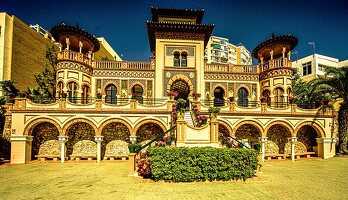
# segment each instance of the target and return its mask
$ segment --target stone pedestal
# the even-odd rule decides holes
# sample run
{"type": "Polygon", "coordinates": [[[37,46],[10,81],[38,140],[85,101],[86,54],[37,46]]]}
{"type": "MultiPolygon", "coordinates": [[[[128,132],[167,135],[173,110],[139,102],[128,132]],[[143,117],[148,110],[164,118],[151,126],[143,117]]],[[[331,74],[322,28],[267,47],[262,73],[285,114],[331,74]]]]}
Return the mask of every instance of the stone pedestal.
{"type": "Polygon", "coordinates": [[[215,119],[217,118],[211,118],[210,125],[210,143],[213,144],[218,144],[219,140],[218,142],[219,127],[219,124],[217,120],[215,119]]]}
{"type": "Polygon", "coordinates": [[[333,157],[336,153],[336,142],[338,141],[334,138],[316,138],[318,146],[317,149],[319,158],[320,157],[324,159],[333,157]]]}
{"type": "Polygon", "coordinates": [[[128,176],[137,176],[135,164],[135,159],[136,153],[129,153],[128,158],[129,158],[128,162],[129,160],[129,171],[128,176]]]}
{"type": "Polygon", "coordinates": [[[11,164],[21,164],[28,163],[30,160],[31,162],[31,156],[32,142],[33,136],[21,135],[12,135],[10,141],[11,139],[11,164]]]}
{"type": "Polygon", "coordinates": [[[95,140],[97,143],[97,162],[99,163],[101,160],[101,142],[103,141],[103,137],[105,136],[95,136],[95,140]]]}
{"type": "Polygon", "coordinates": [[[266,161],[265,160],[265,145],[267,141],[268,137],[261,137],[259,138],[261,142],[262,159],[262,162],[266,161]]]}
{"type": "Polygon", "coordinates": [[[68,138],[68,136],[58,136],[58,139],[61,144],[61,163],[64,163],[65,161],[65,143],[67,142],[68,138]]]}
{"type": "Polygon", "coordinates": [[[292,161],[295,161],[295,143],[296,143],[298,138],[296,137],[292,137],[288,139],[291,140],[291,157],[292,161]]]}

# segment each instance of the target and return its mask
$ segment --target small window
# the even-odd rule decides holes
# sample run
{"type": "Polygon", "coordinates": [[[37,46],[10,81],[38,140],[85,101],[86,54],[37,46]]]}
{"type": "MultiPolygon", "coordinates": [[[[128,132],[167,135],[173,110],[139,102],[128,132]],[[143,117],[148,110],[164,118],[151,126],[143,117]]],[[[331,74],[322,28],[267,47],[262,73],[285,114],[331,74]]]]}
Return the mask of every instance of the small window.
{"type": "Polygon", "coordinates": [[[183,52],[181,55],[181,67],[187,67],[187,53],[183,52]]]}
{"type": "Polygon", "coordinates": [[[175,52],[174,55],[174,66],[180,66],[180,53],[179,52],[175,52]]]}

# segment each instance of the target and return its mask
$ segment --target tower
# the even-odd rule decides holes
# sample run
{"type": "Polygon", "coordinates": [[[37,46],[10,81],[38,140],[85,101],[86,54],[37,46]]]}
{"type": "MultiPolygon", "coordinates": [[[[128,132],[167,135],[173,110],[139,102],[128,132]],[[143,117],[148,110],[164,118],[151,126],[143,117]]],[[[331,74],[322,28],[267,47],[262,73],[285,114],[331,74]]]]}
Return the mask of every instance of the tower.
{"type": "Polygon", "coordinates": [[[57,81],[57,97],[63,96],[67,96],[69,101],[75,103],[89,103],[92,89],[92,82],[91,84],[93,70],[92,65],[92,60],[94,56],[94,52],[98,51],[100,47],[100,44],[96,37],[90,34],[86,31],[77,26],[72,26],[64,24],[55,25],[51,30],[51,34],[60,45],[60,50],[57,57],[56,71],[57,81]]]}
{"type": "Polygon", "coordinates": [[[171,89],[178,92],[178,98],[188,99],[189,94],[195,92],[202,93],[204,84],[204,51],[215,25],[209,24],[201,24],[204,13],[204,10],[182,9],[174,9],[151,7],[152,17],[152,21],[146,21],[147,29],[150,46],[151,51],[155,57],[155,72],[156,76],[155,83],[155,98],[161,98],[166,95],[171,89]]]}
{"type": "Polygon", "coordinates": [[[284,35],[276,36],[272,33],[272,37],[256,46],[253,51],[252,54],[254,58],[258,59],[260,67],[260,76],[259,76],[261,92],[261,97],[266,101],[268,105],[274,105],[282,107],[284,105],[288,102],[288,97],[291,96],[292,91],[292,87],[291,80],[293,73],[290,58],[291,54],[291,50],[294,49],[298,42],[298,39],[294,36],[290,35],[284,35]]]}

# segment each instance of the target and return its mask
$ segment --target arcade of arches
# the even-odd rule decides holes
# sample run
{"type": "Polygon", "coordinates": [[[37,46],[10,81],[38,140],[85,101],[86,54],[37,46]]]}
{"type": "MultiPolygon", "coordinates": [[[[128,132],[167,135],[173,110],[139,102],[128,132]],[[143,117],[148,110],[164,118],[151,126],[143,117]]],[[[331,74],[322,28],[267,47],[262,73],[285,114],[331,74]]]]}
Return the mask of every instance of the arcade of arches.
{"type": "MultiPolygon", "coordinates": [[[[53,141],[58,142],[59,131],[57,127],[53,124],[49,122],[41,122],[33,127],[29,134],[29,135],[33,136],[32,147],[31,159],[35,159],[35,156],[39,154],[40,147],[43,148],[49,148],[44,151],[51,151],[56,150],[55,154],[59,154],[60,148],[55,148],[52,146],[56,143],[51,143],[50,142],[51,146],[46,146],[42,144],[48,141],[53,141]]],[[[66,145],[66,156],[72,155],[74,150],[74,146],[77,142],[85,140],[95,142],[96,130],[88,123],[77,120],[76,119],[76,123],[73,123],[66,129],[65,134],[68,138],[66,145]]],[[[100,133],[103,138],[101,145],[101,154],[103,158],[105,151],[106,145],[112,141],[116,140],[120,140],[129,143],[129,139],[132,131],[124,123],[112,121],[104,125],[100,133]]],[[[163,128],[159,125],[153,122],[148,122],[141,125],[136,131],[137,141],[140,142],[152,139],[156,136],[164,132],[163,128]]],[[[85,151],[95,151],[94,146],[85,147],[85,151]]]]}

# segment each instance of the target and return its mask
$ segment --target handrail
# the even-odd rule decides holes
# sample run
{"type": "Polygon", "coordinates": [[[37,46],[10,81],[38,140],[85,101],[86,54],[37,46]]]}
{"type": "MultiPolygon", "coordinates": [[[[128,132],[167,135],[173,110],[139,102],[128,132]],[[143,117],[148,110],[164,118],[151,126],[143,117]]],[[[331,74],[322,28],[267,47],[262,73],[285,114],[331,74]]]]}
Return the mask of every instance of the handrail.
{"type": "Polygon", "coordinates": [[[140,151],[141,153],[141,150],[152,144],[154,142],[161,138],[163,138],[165,135],[173,130],[175,130],[176,126],[177,125],[172,126],[171,128],[164,132],[160,135],[156,137],[144,145],[142,146],[141,147],[137,153],[136,151],[136,156],[140,151]]]}
{"type": "Polygon", "coordinates": [[[243,146],[243,147],[251,149],[251,147],[249,147],[244,144],[238,140],[229,135],[225,134],[227,135],[223,134],[224,138],[225,136],[229,138],[230,138],[238,143],[238,144],[243,146]]]}

